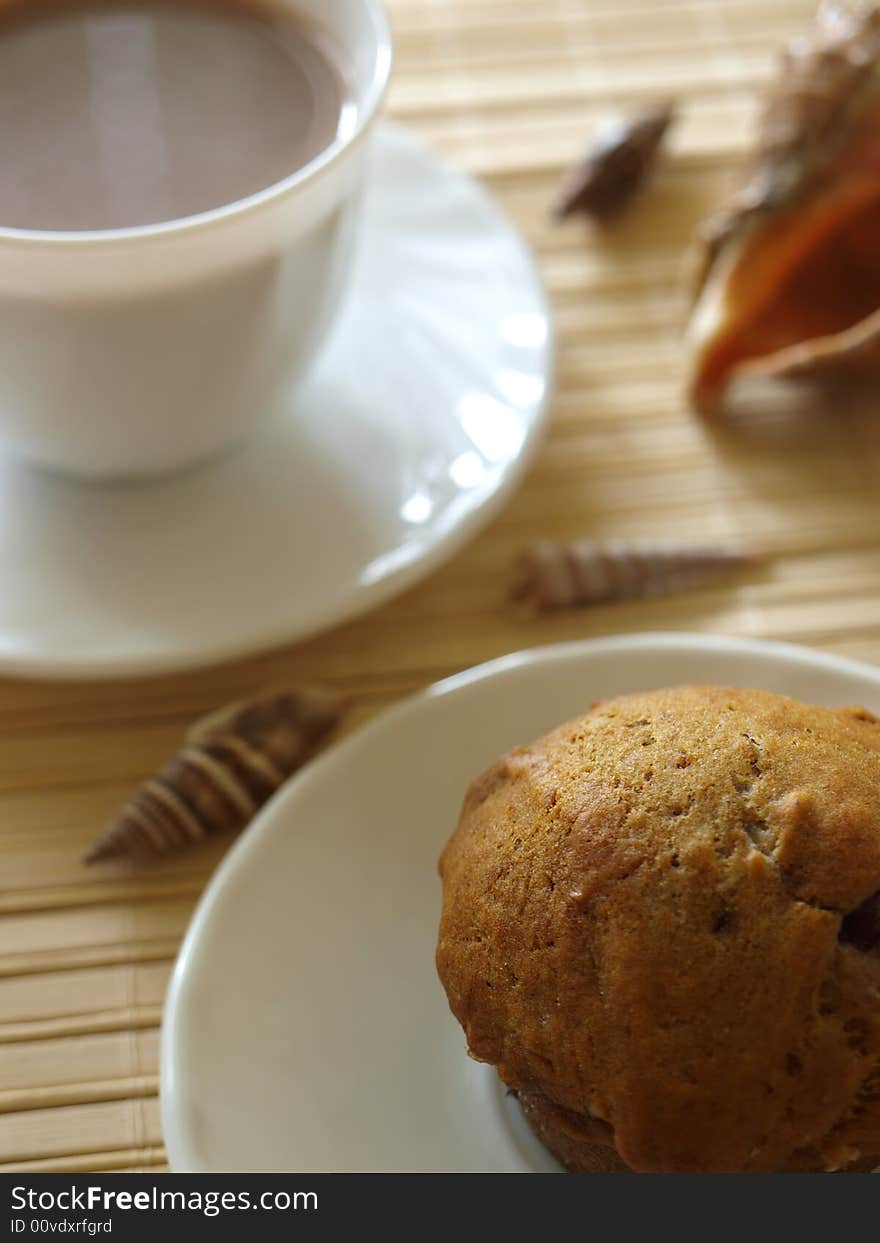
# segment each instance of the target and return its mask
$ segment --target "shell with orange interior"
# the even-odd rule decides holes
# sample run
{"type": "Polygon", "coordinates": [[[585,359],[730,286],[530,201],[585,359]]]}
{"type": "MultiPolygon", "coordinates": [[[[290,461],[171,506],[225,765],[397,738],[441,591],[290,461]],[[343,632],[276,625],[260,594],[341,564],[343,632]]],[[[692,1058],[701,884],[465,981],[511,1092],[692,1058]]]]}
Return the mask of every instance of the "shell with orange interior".
{"type": "Polygon", "coordinates": [[[880,9],[872,5],[855,11],[835,3],[822,6],[814,35],[792,42],[782,55],[781,72],[766,101],[759,128],[758,144],[747,181],[727,210],[708,223],[703,236],[703,258],[689,330],[693,358],[691,396],[696,409],[708,414],[720,407],[732,382],[747,374],[789,379],[851,378],[880,372],[880,9]]]}

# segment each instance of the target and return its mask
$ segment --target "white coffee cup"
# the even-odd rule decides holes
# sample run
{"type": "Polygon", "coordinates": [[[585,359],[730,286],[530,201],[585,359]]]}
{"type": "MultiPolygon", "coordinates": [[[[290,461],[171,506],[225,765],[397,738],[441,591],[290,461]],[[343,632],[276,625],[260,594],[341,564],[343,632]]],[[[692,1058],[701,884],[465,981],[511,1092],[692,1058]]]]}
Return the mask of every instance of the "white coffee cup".
{"type": "Polygon", "coordinates": [[[276,0],[323,27],[338,46],[351,80],[351,110],[337,140],[311,163],[275,185],[248,198],[199,215],[152,226],[80,233],[45,232],[0,228],[0,446],[36,464],[88,477],[146,475],[199,462],[234,444],[274,412],[279,399],[306,370],[335,316],[349,268],[370,134],[387,85],[391,63],[391,34],[380,0],[276,0]]]}

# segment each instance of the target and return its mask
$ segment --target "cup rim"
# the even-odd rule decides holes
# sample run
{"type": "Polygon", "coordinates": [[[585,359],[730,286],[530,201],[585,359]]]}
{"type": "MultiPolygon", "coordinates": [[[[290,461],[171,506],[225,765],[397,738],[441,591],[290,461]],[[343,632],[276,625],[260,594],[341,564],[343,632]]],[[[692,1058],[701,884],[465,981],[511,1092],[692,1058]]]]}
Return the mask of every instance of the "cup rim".
{"type": "Polygon", "coordinates": [[[389,21],[382,0],[362,0],[373,28],[375,43],[375,54],[372,75],[358,111],[357,123],[343,138],[337,138],[309,162],[284,178],[243,198],[195,214],[143,225],[104,229],[71,231],[16,228],[0,225],[0,243],[13,244],[23,247],[80,248],[84,246],[126,242],[136,243],[176,236],[244,217],[293,191],[318,180],[340,161],[364,136],[370,127],[386,95],[393,62],[393,41],[389,21]]]}

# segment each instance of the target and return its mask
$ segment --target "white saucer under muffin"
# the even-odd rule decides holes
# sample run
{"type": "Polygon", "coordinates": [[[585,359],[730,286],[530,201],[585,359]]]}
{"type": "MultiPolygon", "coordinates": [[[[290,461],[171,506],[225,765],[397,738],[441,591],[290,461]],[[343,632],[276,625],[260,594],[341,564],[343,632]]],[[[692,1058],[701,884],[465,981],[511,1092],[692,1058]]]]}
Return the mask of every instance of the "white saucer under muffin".
{"type": "Polygon", "coordinates": [[[434,965],[441,894],[436,861],[456,822],[467,783],[499,755],[581,713],[596,699],[689,681],[759,687],[822,705],[860,703],[880,714],[880,671],[875,667],[788,645],[691,634],[640,634],[523,651],[456,675],[393,707],[336,744],[283,788],[226,856],[199,905],[183,946],[167,999],[161,1054],[162,1121],[170,1161],[175,1171],[273,1170],[527,1172],[562,1168],[533,1136],[493,1068],[468,1058],[461,1028],[451,1013],[434,965]]]}

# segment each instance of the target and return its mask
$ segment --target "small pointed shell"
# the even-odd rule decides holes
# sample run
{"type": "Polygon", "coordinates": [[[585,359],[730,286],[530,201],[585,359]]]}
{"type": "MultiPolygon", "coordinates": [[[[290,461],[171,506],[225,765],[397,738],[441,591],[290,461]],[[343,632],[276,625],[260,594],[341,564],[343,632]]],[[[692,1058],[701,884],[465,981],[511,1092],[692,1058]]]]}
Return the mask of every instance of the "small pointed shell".
{"type": "Polygon", "coordinates": [[[309,688],[270,695],[227,707],[197,723],[187,734],[186,745],[153,777],[145,782],[99,837],[86,856],[86,863],[126,856],[143,861],[179,851],[217,832],[241,830],[275,791],[301,766],[340,719],[340,703],[326,692],[309,688]]]}
{"type": "Polygon", "coordinates": [[[651,174],[664,139],[677,113],[671,101],[658,105],[628,120],[620,120],[601,135],[595,147],[585,160],[571,171],[563,184],[553,215],[558,222],[576,214],[588,216],[601,223],[607,223],[622,213],[646,183],[651,174]]]}
{"type": "Polygon", "coordinates": [[[651,544],[599,543],[584,541],[569,543],[542,541],[532,545],[521,556],[512,595],[515,600],[531,611],[549,611],[675,593],[717,580],[755,562],[752,554],[720,547],[665,547],[651,544]]]}
{"type": "Polygon", "coordinates": [[[689,332],[692,361],[691,401],[696,409],[709,415],[722,406],[727,389],[742,376],[808,380],[878,373],[880,352],[875,346],[880,292],[880,8],[831,4],[822,7],[815,30],[786,49],[778,78],[768,93],[748,178],[730,206],[704,228],[702,261],[689,332]]]}

